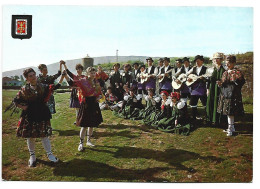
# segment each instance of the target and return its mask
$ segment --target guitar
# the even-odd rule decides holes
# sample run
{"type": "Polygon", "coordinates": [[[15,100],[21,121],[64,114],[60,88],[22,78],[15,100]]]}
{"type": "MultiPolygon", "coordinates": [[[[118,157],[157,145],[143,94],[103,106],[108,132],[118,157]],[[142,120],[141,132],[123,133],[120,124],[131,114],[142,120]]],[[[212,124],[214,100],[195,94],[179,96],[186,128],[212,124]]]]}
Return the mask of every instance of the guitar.
{"type": "Polygon", "coordinates": [[[180,89],[182,85],[186,80],[187,82],[187,75],[183,73],[181,74],[180,74],[176,80],[177,80],[181,83],[179,83],[174,80],[172,82],[172,87],[177,90],[178,89],[180,89]]]}
{"type": "Polygon", "coordinates": [[[139,76],[141,79],[141,84],[145,83],[146,82],[150,79],[151,76],[154,76],[154,74],[150,74],[142,72],[142,74],[141,72],[139,76]]]}
{"type": "Polygon", "coordinates": [[[169,70],[165,73],[161,74],[157,76],[159,78],[158,81],[160,83],[165,79],[165,75],[167,72],[167,74],[171,72],[173,72],[171,71],[175,68],[169,70]]]}
{"type": "Polygon", "coordinates": [[[211,68],[207,68],[206,73],[200,76],[198,76],[194,74],[192,74],[188,75],[186,83],[187,86],[191,86],[193,84],[201,77],[211,77],[213,73],[214,69],[214,67],[209,67],[211,68]],[[191,81],[188,80],[191,79],[191,81]]]}

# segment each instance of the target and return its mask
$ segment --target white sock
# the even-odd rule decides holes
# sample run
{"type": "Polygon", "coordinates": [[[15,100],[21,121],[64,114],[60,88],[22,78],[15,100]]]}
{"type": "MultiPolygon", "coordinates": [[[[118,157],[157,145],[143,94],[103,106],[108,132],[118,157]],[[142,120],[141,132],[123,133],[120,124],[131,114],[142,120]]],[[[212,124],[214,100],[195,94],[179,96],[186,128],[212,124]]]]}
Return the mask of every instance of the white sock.
{"type": "Polygon", "coordinates": [[[43,137],[42,139],[41,137],[42,143],[42,144],[47,154],[48,155],[52,154],[51,150],[51,146],[50,141],[48,137],[43,137]]]}
{"type": "Polygon", "coordinates": [[[87,127],[81,127],[80,134],[80,143],[83,143],[84,141],[84,140],[86,133],[87,127]]]}
{"type": "Polygon", "coordinates": [[[30,158],[34,159],[32,160],[35,161],[36,160],[35,151],[35,138],[27,138],[27,144],[30,155],[30,158]]]}
{"type": "Polygon", "coordinates": [[[232,131],[233,128],[234,130],[234,116],[227,116],[228,122],[228,130],[232,131]]]}
{"type": "Polygon", "coordinates": [[[87,138],[87,142],[89,142],[91,137],[93,133],[93,127],[88,127],[87,138]]]}

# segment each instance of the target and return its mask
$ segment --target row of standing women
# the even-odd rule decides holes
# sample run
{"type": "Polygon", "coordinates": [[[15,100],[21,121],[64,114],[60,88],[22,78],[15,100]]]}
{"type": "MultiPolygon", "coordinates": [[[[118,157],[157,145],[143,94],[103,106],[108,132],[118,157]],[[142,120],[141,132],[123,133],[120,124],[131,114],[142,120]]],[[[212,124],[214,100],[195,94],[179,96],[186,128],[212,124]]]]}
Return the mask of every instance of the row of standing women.
{"type": "MultiPolygon", "coordinates": [[[[178,124],[189,129],[189,124],[187,121],[187,97],[190,97],[190,105],[192,109],[192,116],[196,120],[198,99],[200,99],[202,103],[207,109],[207,118],[212,123],[218,123],[220,115],[226,115],[228,119],[228,123],[227,136],[231,136],[234,131],[234,116],[244,114],[242,101],[241,88],[245,82],[243,75],[239,70],[235,68],[236,56],[228,56],[226,60],[228,70],[225,70],[221,64],[223,57],[219,52],[213,55],[213,61],[216,65],[210,79],[205,76],[208,67],[203,66],[204,58],[199,55],[195,57],[196,66],[190,67],[188,58],[178,60],[178,63],[184,62],[184,66],[173,68],[169,65],[170,59],[166,57],[159,60],[160,66],[154,68],[152,58],[147,59],[148,67],[144,73],[142,65],[138,70],[138,64],[134,64],[135,69],[132,73],[132,77],[128,77],[129,68],[124,67],[127,69],[121,74],[118,72],[119,64],[114,65],[114,71],[109,78],[100,70],[96,74],[95,70],[91,67],[86,70],[87,76],[82,75],[83,67],[78,64],[76,68],[78,75],[75,75],[68,70],[64,61],[60,61],[60,69],[56,75],[52,76],[47,75],[48,71],[46,65],[40,65],[38,70],[42,71],[37,80],[35,71],[32,69],[26,69],[23,74],[27,81],[27,84],[21,88],[14,100],[16,106],[22,109],[22,113],[17,128],[17,136],[27,138],[27,145],[30,153],[29,166],[35,166],[36,162],[35,147],[35,138],[41,138],[49,160],[56,163],[58,160],[52,153],[49,138],[52,132],[50,120],[55,110],[55,104],[53,95],[53,91],[59,87],[65,77],[70,86],[75,87],[71,100],[71,107],[77,107],[77,112],[76,125],[81,127],[80,134],[80,142],[78,148],[79,152],[83,150],[84,139],[88,127],[87,138],[87,145],[94,146],[90,140],[93,131],[93,127],[97,127],[103,120],[97,99],[101,96],[105,81],[110,79],[110,90],[122,102],[119,114],[123,111],[127,112],[128,105],[132,103],[136,103],[138,109],[138,103],[141,99],[134,99],[138,96],[145,95],[147,104],[145,109],[139,112],[135,112],[135,119],[143,119],[145,123],[156,126],[159,130],[172,131],[178,124]],[[187,75],[192,74],[197,75],[196,81],[189,89],[178,77],[183,71],[187,75]],[[156,88],[156,79],[160,79],[159,88],[161,99],[155,100],[154,95],[156,88]],[[171,83],[173,80],[182,87],[177,91],[173,91],[171,83]],[[122,87],[127,88],[131,86],[129,93],[128,98],[124,97],[122,87]],[[54,82],[61,74],[63,64],[65,69],[58,84],[54,86],[54,82]],[[140,81],[146,79],[145,83],[140,81]],[[170,96],[169,100],[166,96],[170,96]],[[160,105],[156,104],[160,101],[160,105]]],[[[186,82],[193,82],[194,78],[189,78],[186,82]]]]}

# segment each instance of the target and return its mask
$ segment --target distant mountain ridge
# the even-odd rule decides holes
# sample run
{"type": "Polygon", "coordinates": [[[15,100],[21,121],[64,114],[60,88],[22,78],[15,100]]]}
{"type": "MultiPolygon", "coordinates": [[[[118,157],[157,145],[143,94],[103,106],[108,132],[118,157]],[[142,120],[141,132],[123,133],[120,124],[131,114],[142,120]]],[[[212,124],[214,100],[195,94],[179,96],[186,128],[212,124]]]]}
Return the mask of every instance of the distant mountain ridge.
{"type": "MultiPolygon", "coordinates": [[[[116,62],[117,60],[116,56],[105,56],[101,57],[90,57],[94,59],[94,65],[106,63],[116,62]]],[[[118,56],[118,62],[137,61],[145,61],[145,59],[149,56],[118,56]]],[[[8,77],[18,75],[18,76],[22,75],[24,69],[29,68],[27,67],[19,69],[3,72],[2,73],[2,77],[8,77]]],[[[75,65],[79,63],[81,63],[81,59],[74,59],[72,60],[65,60],[67,65],[68,69],[74,73],[76,73],[75,69],[75,65]]],[[[51,75],[55,74],[58,72],[59,68],[59,62],[57,62],[55,63],[47,64],[48,70],[48,74],[51,75]]],[[[32,68],[36,71],[37,75],[40,73],[37,67],[33,66],[30,68],[32,68]]],[[[160,57],[151,57],[154,59],[158,59],[160,57]]]]}

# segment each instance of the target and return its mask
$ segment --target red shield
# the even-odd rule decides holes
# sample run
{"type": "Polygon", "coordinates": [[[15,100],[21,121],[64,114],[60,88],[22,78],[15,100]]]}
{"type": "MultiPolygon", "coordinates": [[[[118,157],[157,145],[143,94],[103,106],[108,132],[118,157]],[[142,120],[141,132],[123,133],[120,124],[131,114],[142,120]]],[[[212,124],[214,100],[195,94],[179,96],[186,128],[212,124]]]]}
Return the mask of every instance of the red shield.
{"type": "Polygon", "coordinates": [[[27,20],[21,19],[16,19],[16,34],[19,35],[27,35],[27,20]]]}

